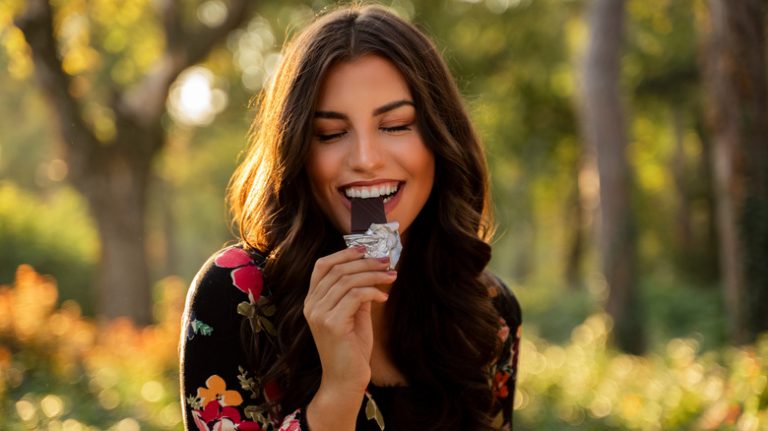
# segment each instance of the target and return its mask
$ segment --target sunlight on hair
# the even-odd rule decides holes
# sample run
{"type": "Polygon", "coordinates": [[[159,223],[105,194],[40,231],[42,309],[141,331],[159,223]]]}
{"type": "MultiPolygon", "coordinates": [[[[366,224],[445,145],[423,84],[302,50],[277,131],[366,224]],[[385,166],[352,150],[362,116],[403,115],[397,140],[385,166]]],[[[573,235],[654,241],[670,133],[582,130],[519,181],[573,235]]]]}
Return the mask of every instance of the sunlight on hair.
{"type": "Polygon", "coordinates": [[[189,69],[180,75],[171,88],[168,100],[168,109],[175,120],[185,125],[198,126],[210,124],[214,117],[226,107],[228,99],[225,92],[214,87],[215,78],[212,72],[205,67],[197,66],[189,69]]]}

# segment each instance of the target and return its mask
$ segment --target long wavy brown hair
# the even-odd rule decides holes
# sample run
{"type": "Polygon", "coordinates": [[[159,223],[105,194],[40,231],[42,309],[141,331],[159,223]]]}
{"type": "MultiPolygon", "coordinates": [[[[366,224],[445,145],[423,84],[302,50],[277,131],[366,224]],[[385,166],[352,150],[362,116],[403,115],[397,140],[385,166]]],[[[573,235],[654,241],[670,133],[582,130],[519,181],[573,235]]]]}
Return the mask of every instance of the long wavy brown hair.
{"type": "Polygon", "coordinates": [[[283,389],[279,403],[284,413],[307,405],[320,385],[321,363],[302,310],[315,260],[345,247],[341,233],[332,226],[313,199],[305,168],[312,135],[312,119],[322,80],[332,65],[372,53],[388,60],[399,69],[413,95],[421,137],[435,156],[435,181],[429,199],[411,226],[386,308],[390,344],[388,348],[395,366],[406,376],[412,394],[428,394],[429,404],[398,413],[397,423],[420,425],[419,429],[462,430],[491,429],[488,414],[493,401],[487,367],[496,354],[499,323],[485,284],[479,280],[491,256],[487,241],[490,231],[487,170],[482,148],[470,122],[454,80],[434,45],[420,30],[383,8],[375,6],[347,6],[320,17],[286,46],[283,59],[266,91],[260,96],[258,114],[252,125],[249,150],[230,181],[228,199],[243,242],[266,257],[264,276],[278,313],[276,337],[256,337],[244,330],[244,342],[253,359],[253,368],[262,381],[276,380],[283,389]]]}

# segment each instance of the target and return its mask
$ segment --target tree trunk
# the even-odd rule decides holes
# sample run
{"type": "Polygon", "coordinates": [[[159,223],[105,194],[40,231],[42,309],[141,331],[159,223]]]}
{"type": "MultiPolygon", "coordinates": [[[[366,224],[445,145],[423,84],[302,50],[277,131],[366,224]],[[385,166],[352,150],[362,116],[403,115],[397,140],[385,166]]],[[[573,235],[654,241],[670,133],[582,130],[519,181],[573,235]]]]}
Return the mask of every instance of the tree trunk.
{"type": "Polygon", "coordinates": [[[697,161],[696,172],[698,189],[697,194],[703,203],[706,219],[697,248],[701,250],[700,264],[696,273],[701,281],[710,284],[714,281],[716,285],[721,278],[720,274],[721,268],[719,267],[720,255],[716,210],[716,205],[714,193],[714,183],[712,147],[711,138],[706,130],[705,121],[702,115],[698,115],[694,126],[701,148],[701,155],[697,161]]]}
{"type": "Polygon", "coordinates": [[[691,220],[691,194],[689,184],[689,172],[686,154],[684,148],[684,126],[682,116],[682,108],[678,105],[672,105],[671,110],[671,121],[675,145],[675,149],[671,165],[671,170],[675,186],[677,207],[675,216],[674,243],[675,255],[687,271],[689,267],[685,257],[689,250],[693,250],[694,236],[691,220]]]}
{"type": "Polygon", "coordinates": [[[589,17],[590,38],[583,69],[583,128],[589,148],[596,156],[599,175],[600,193],[600,214],[599,243],[602,269],[609,289],[606,310],[613,320],[613,340],[619,348],[629,353],[639,354],[643,352],[645,345],[641,305],[638,299],[636,273],[635,228],[634,215],[631,208],[631,190],[632,180],[625,152],[627,141],[619,90],[621,52],[623,36],[624,0],[594,0],[591,5],[589,17]]]}
{"type": "Polygon", "coordinates": [[[569,289],[574,290],[578,290],[582,288],[583,284],[581,268],[583,259],[584,249],[584,239],[585,221],[584,213],[586,206],[584,203],[585,198],[581,188],[579,178],[584,167],[584,158],[582,157],[577,164],[573,188],[569,196],[566,211],[568,215],[566,222],[568,239],[567,250],[565,259],[566,263],[565,268],[565,281],[569,289]]]}
{"type": "Polygon", "coordinates": [[[145,245],[146,229],[145,217],[148,170],[144,167],[137,167],[131,161],[112,152],[104,162],[103,168],[89,174],[86,183],[96,185],[92,187],[80,187],[81,192],[87,197],[90,208],[98,227],[101,243],[101,254],[99,274],[96,286],[98,294],[99,312],[105,317],[130,316],[138,324],[151,324],[151,286],[145,245]]]}
{"type": "Polygon", "coordinates": [[[720,251],[720,263],[731,338],[735,343],[752,342],[758,333],[768,329],[768,207],[768,97],[766,82],[765,6],[763,0],[744,0],[738,1],[708,0],[711,27],[705,57],[705,76],[709,98],[708,118],[713,136],[713,165],[720,251]]]}
{"type": "Polygon", "coordinates": [[[113,95],[111,106],[115,121],[116,137],[108,142],[100,142],[81,115],[82,106],[86,101],[76,97],[70,91],[72,79],[63,69],[54,29],[53,11],[49,0],[27,0],[25,10],[14,20],[30,46],[37,81],[50,102],[57,120],[72,183],[87,199],[91,213],[96,221],[101,242],[101,256],[99,278],[97,282],[99,314],[107,318],[127,316],[139,324],[149,324],[152,319],[151,285],[146,255],[146,212],[150,170],[154,159],[165,145],[165,136],[161,123],[170,86],[182,71],[205,58],[214,46],[243,23],[256,2],[249,0],[229,0],[226,18],[215,27],[186,28],[180,2],[173,0],[159,0],[153,3],[160,9],[166,44],[165,52],[138,84],[126,89],[117,88],[113,83],[105,90],[113,95]]]}

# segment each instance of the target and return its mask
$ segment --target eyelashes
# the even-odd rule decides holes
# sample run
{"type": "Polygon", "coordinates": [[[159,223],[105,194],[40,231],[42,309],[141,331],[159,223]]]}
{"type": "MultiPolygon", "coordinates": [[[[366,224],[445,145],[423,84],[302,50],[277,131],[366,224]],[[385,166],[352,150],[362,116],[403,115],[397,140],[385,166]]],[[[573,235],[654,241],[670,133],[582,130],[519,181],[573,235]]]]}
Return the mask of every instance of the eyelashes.
{"type": "MultiPolygon", "coordinates": [[[[344,130],[339,132],[323,134],[325,133],[316,133],[315,136],[320,142],[328,142],[340,139],[341,138],[348,134],[348,130],[344,130]]],[[[402,132],[406,132],[412,130],[413,122],[410,123],[396,126],[388,127],[379,127],[379,129],[385,133],[392,134],[397,134],[402,132]]]]}
{"type": "Polygon", "coordinates": [[[321,142],[326,142],[338,139],[342,137],[348,133],[344,131],[342,132],[335,133],[329,134],[316,134],[316,138],[321,142]]]}
{"type": "Polygon", "coordinates": [[[412,123],[411,123],[403,125],[390,127],[381,127],[380,129],[388,133],[393,133],[412,130],[411,129],[411,127],[412,123]]]}

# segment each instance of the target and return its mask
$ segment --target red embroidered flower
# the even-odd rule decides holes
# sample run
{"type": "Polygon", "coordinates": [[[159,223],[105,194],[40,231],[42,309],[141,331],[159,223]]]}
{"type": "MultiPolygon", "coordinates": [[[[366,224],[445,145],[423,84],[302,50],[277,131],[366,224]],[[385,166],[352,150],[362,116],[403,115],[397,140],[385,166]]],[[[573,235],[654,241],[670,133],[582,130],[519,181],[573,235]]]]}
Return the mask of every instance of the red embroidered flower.
{"type": "Polygon", "coordinates": [[[286,422],[285,421],[279,430],[280,431],[299,431],[301,430],[300,423],[298,420],[294,419],[293,420],[286,422]]]}
{"type": "Polygon", "coordinates": [[[235,268],[254,263],[251,258],[244,250],[234,247],[230,247],[225,250],[215,258],[214,263],[218,266],[224,268],[235,268]]]}
{"type": "Polygon", "coordinates": [[[301,429],[300,422],[297,415],[301,414],[300,410],[296,410],[296,411],[289,415],[285,417],[278,431],[300,431],[301,429]]]}
{"type": "Polygon", "coordinates": [[[241,249],[232,247],[225,250],[216,257],[214,261],[215,265],[222,268],[232,268],[231,275],[233,285],[248,295],[251,302],[255,303],[260,296],[263,286],[263,279],[261,270],[255,264],[248,253],[241,249]]]}
{"type": "Polygon", "coordinates": [[[240,431],[262,431],[262,429],[258,423],[250,421],[243,421],[238,425],[237,429],[240,431]]]}
{"type": "Polygon", "coordinates": [[[499,370],[495,375],[493,385],[493,393],[496,398],[506,398],[509,394],[509,390],[507,384],[507,382],[511,375],[510,373],[499,370]]]}
{"type": "Polygon", "coordinates": [[[225,418],[234,423],[238,423],[242,420],[239,412],[236,408],[228,406],[224,407],[216,400],[208,402],[201,413],[202,420],[208,423],[215,421],[219,421],[225,418]]]}
{"type": "Polygon", "coordinates": [[[193,410],[192,415],[195,423],[199,431],[263,431],[257,422],[250,421],[242,421],[239,411],[233,407],[223,406],[216,400],[208,402],[202,411],[193,410]]]}

